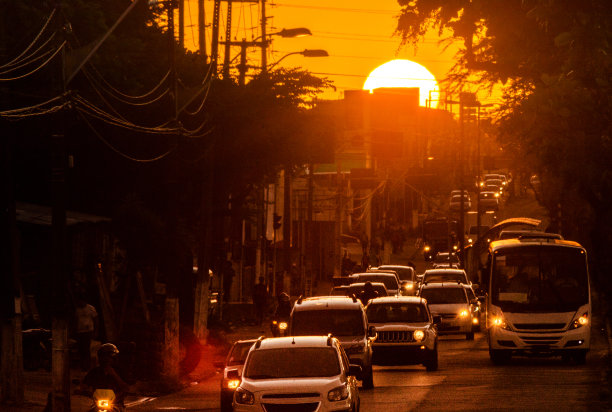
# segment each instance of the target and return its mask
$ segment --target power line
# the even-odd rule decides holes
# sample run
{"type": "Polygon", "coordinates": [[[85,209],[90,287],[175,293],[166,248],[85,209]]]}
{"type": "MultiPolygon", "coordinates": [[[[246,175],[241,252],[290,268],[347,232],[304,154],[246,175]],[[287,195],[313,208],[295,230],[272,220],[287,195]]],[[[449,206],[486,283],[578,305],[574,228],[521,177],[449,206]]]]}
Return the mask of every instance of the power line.
{"type": "Polygon", "coordinates": [[[298,5],[279,3],[275,3],[275,5],[280,7],[295,8],[307,9],[326,10],[357,13],[370,14],[396,15],[399,13],[399,10],[384,10],[347,8],[333,7],[318,6],[302,5],[298,5]]]}

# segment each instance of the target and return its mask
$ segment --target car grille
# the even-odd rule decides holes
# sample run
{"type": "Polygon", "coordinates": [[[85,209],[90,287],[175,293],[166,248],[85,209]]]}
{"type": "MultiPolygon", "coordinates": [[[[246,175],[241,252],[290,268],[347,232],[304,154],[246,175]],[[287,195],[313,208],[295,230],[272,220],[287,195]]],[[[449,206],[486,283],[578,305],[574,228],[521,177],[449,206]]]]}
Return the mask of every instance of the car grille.
{"type": "Polygon", "coordinates": [[[283,393],[281,394],[265,394],[261,397],[264,399],[281,399],[302,398],[318,397],[321,395],[318,393],[283,393]]]}
{"type": "Polygon", "coordinates": [[[376,339],[376,343],[399,342],[412,342],[412,332],[408,331],[379,331],[376,339]]]}
{"type": "Polygon", "coordinates": [[[526,345],[539,346],[548,346],[557,344],[560,341],[561,337],[555,336],[538,337],[532,336],[527,336],[521,335],[523,336],[519,336],[523,341],[526,345]]]}
{"type": "Polygon", "coordinates": [[[566,327],[564,323],[537,324],[535,323],[518,323],[513,326],[518,330],[562,330],[566,327]]]}
{"type": "Polygon", "coordinates": [[[263,405],[266,412],[312,412],[316,411],[319,405],[319,402],[309,402],[311,403],[288,404],[274,404],[264,403],[263,405]]]}

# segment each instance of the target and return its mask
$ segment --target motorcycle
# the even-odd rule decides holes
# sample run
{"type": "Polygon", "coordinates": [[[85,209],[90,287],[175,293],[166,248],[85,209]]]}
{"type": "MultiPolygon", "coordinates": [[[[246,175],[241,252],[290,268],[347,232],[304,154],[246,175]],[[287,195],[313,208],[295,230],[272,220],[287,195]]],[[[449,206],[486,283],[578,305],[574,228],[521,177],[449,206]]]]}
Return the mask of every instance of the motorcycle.
{"type": "Polygon", "coordinates": [[[287,336],[288,323],[288,319],[284,318],[275,318],[277,319],[272,319],[270,327],[271,329],[272,334],[274,337],[287,336]]]}
{"type": "Polygon", "coordinates": [[[126,409],[122,406],[115,402],[116,398],[114,391],[110,389],[96,389],[93,393],[92,398],[94,402],[93,407],[89,410],[92,412],[122,412],[126,409]]]}

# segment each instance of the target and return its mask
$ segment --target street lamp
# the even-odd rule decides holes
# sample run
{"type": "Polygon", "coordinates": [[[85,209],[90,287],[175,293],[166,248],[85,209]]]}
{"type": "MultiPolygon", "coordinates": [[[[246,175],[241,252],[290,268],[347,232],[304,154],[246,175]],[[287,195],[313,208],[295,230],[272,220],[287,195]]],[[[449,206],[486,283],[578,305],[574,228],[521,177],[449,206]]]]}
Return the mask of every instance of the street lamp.
{"type": "MultiPolygon", "coordinates": [[[[263,50],[267,49],[268,45],[272,40],[267,37],[275,36],[279,36],[283,38],[289,38],[302,37],[312,35],[311,31],[307,28],[301,27],[284,29],[282,30],[264,35],[261,35],[250,41],[243,39],[240,41],[225,41],[220,43],[226,45],[226,53],[224,61],[223,72],[225,78],[229,77],[230,64],[239,56],[241,56],[241,62],[238,67],[240,72],[241,79],[243,80],[247,69],[246,62],[246,49],[249,47],[259,47],[263,50]],[[235,56],[230,61],[229,54],[230,46],[241,46],[241,52],[235,56]]],[[[262,71],[266,72],[266,66],[265,61],[262,60],[262,71]]]]}
{"type": "Polygon", "coordinates": [[[283,56],[278,60],[274,63],[272,65],[268,66],[268,70],[270,70],[281,62],[282,60],[291,55],[300,54],[304,56],[305,57],[328,57],[329,55],[327,51],[322,49],[305,49],[305,50],[297,52],[292,52],[287,54],[283,56]]]}

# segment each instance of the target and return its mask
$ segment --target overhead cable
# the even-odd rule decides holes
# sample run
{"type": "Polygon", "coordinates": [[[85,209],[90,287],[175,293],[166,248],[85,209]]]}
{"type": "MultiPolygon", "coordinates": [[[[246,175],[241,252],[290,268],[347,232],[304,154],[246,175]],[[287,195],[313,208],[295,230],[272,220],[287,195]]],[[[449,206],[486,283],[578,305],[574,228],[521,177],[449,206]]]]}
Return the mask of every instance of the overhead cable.
{"type": "Polygon", "coordinates": [[[77,104],[76,109],[88,114],[89,115],[110,124],[120,127],[145,133],[167,135],[174,135],[180,132],[181,130],[177,128],[149,127],[140,126],[125,120],[119,119],[99,108],[79,95],[74,98],[77,104]]]}
{"type": "Polygon", "coordinates": [[[166,152],[152,158],[142,159],[124,153],[115,147],[99,133],[81,112],[82,111],[77,111],[79,116],[89,127],[97,138],[109,148],[114,152],[126,159],[136,162],[143,163],[147,163],[154,162],[160,160],[165,157],[171,153],[176,149],[176,146],[173,147],[166,152]]]}
{"type": "Polygon", "coordinates": [[[168,78],[170,74],[170,70],[169,69],[162,78],[151,90],[144,94],[135,96],[124,93],[119,90],[109,83],[102,75],[93,64],[89,63],[88,66],[92,68],[93,71],[97,76],[108,88],[121,97],[128,99],[138,100],[146,98],[150,96],[158,90],[164,83],[168,78]]]}
{"type": "Polygon", "coordinates": [[[47,65],[65,46],[66,45],[66,41],[64,41],[50,57],[42,64],[35,69],[23,75],[11,78],[0,78],[0,81],[12,81],[21,79],[29,76],[33,74],[47,65]]]}
{"type": "MultiPolygon", "coordinates": [[[[148,101],[140,102],[132,102],[118,96],[111,91],[110,91],[101,84],[93,77],[91,72],[84,67],[83,71],[86,77],[87,77],[91,84],[98,93],[104,92],[108,95],[112,97],[116,100],[125,104],[133,106],[146,106],[157,102],[163,97],[169,93],[170,89],[167,88],[157,96],[148,101]],[[95,87],[97,83],[98,87],[95,87]]],[[[105,85],[109,85],[105,81],[105,85]]]]}
{"type": "Polygon", "coordinates": [[[8,68],[7,70],[0,72],[0,74],[4,74],[17,69],[22,68],[36,61],[40,60],[53,51],[48,49],[45,53],[36,57],[33,57],[41,50],[55,37],[56,33],[53,33],[40,47],[29,55],[24,58],[9,64],[0,67],[0,69],[4,69],[8,68]],[[26,60],[31,59],[30,62],[26,60]]]}
{"type": "Polygon", "coordinates": [[[46,21],[41,29],[32,42],[21,53],[12,60],[11,61],[4,64],[4,65],[0,66],[0,68],[10,65],[17,61],[31,49],[36,43],[40,37],[46,29],[51,20],[55,14],[58,8],[54,8],[48,17],[46,21]]]}

